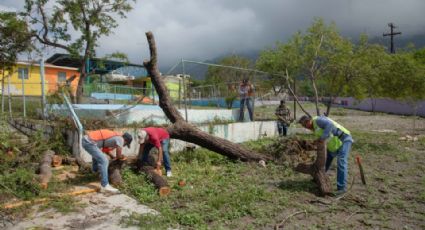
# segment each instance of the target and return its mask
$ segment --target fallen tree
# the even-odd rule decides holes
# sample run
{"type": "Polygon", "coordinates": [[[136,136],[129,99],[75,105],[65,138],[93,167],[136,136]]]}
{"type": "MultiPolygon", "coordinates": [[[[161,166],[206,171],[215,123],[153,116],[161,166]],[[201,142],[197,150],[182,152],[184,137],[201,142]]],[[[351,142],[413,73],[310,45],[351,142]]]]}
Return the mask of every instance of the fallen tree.
{"type": "MultiPolygon", "coordinates": [[[[146,35],[148,41],[150,52],[150,60],[144,61],[144,65],[159,96],[159,105],[167,117],[172,123],[167,129],[171,137],[195,144],[213,151],[232,159],[244,161],[269,161],[273,160],[273,157],[269,155],[263,155],[253,151],[249,150],[238,144],[233,143],[229,141],[209,134],[186,122],[182,117],[178,111],[172,104],[167,90],[157,66],[157,55],[156,44],[152,32],[147,32],[146,35]]],[[[311,174],[319,188],[320,195],[328,195],[331,191],[331,187],[329,177],[325,174],[326,150],[325,143],[319,143],[317,147],[317,154],[316,161],[312,164],[301,163],[296,167],[296,171],[311,174]]]]}
{"type": "Polygon", "coordinates": [[[152,32],[147,32],[146,34],[150,51],[150,60],[144,62],[144,65],[159,96],[159,105],[167,117],[173,124],[168,127],[167,129],[171,137],[192,143],[200,146],[225,156],[231,159],[245,161],[255,161],[257,162],[261,160],[267,161],[273,158],[269,156],[260,154],[251,150],[247,149],[240,145],[218,137],[209,134],[186,122],[175,107],[172,104],[165,85],[157,66],[157,55],[156,44],[152,32]]]}

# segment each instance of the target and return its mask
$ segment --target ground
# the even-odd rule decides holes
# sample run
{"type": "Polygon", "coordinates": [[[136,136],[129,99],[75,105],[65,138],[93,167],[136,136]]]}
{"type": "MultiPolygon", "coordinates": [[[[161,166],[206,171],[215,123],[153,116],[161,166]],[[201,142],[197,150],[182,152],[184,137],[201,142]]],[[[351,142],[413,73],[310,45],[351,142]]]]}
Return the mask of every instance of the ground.
{"type": "MultiPolygon", "coordinates": [[[[374,114],[352,110],[336,109],[331,117],[352,131],[355,142],[350,156],[349,191],[342,197],[317,197],[317,189],[310,176],[296,173],[290,167],[269,163],[265,169],[258,164],[231,161],[218,154],[202,149],[172,154],[173,177],[168,180],[173,189],[168,197],[159,197],[154,187],[143,177],[128,169],[123,173],[124,181],[121,191],[144,205],[156,210],[160,214],[136,214],[120,217],[120,227],[137,227],[141,229],[164,229],[168,228],[189,229],[274,229],[276,224],[282,223],[283,229],[425,229],[425,128],[425,118],[416,119],[416,130],[412,129],[413,121],[411,117],[382,114],[374,114]],[[354,160],[355,156],[361,156],[366,178],[366,186],[361,183],[358,168],[354,160]],[[180,181],[186,182],[183,186],[178,185],[180,181]]],[[[261,152],[276,139],[264,139],[244,144],[261,152]]],[[[328,172],[335,187],[335,167],[328,172]]],[[[76,206],[75,215],[88,206],[76,206]]],[[[268,110],[273,111],[272,107],[263,107],[264,111],[268,110]]],[[[76,198],[84,200],[88,195],[76,198]]],[[[309,138],[304,134],[299,136],[309,138]]]]}

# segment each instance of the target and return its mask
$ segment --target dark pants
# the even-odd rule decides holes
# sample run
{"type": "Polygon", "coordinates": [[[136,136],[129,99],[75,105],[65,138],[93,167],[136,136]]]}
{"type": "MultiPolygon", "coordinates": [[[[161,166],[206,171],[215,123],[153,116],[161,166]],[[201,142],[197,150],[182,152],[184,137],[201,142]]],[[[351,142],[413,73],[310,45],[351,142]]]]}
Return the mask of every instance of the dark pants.
{"type": "MultiPolygon", "coordinates": [[[[170,139],[164,139],[161,143],[162,148],[163,152],[163,161],[166,171],[171,171],[171,163],[169,153],[169,143],[170,139]]],[[[148,158],[150,150],[155,146],[149,143],[146,143],[142,155],[142,162],[148,162],[148,158]]]]}
{"type": "Polygon", "coordinates": [[[253,121],[253,115],[252,106],[252,102],[251,98],[245,98],[240,100],[240,113],[239,120],[242,121],[244,120],[244,110],[245,104],[247,105],[248,113],[249,113],[250,121],[253,121]]]}
{"type": "Polygon", "coordinates": [[[287,131],[288,127],[285,122],[279,121],[277,121],[277,129],[278,127],[279,136],[285,136],[287,135],[287,131]]]}

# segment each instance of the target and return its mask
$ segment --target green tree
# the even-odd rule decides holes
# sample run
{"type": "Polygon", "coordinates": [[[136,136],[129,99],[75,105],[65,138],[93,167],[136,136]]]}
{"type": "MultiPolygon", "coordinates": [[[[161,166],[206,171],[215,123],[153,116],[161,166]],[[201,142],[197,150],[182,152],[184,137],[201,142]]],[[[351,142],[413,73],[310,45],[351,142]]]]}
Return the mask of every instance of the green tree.
{"type": "Polygon", "coordinates": [[[391,98],[405,101],[412,106],[414,112],[413,115],[413,127],[415,130],[415,119],[417,111],[417,102],[425,99],[425,66],[422,61],[423,61],[420,57],[420,50],[416,53],[409,52],[405,53],[399,53],[391,56],[391,62],[386,73],[386,80],[382,80],[382,84],[384,89],[384,95],[391,98]]]}
{"type": "Polygon", "coordinates": [[[253,78],[253,72],[244,69],[252,68],[252,61],[246,58],[236,55],[231,55],[223,58],[218,62],[219,65],[223,65],[223,67],[215,66],[209,66],[206,75],[205,83],[215,85],[221,92],[225,92],[226,96],[235,97],[237,96],[237,88],[239,83],[245,78],[253,78]],[[230,67],[236,67],[234,68],[228,68],[230,67]]]}
{"type": "Polygon", "coordinates": [[[354,96],[356,99],[361,100],[367,98],[371,99],[371,108],[372,112],[375,112],[375,104],[376,98],[384,96],[384,88],[382,82],[385,81],[387,71],[391,63],[391,56],[386,52],[386,48],[384,46],[377,44],[370,44],[366,35],[361,35],[359,44],[355,47],[355,54],[357,59],[356,72],[357,76],[358,76],[348,90],[349,95],[354,96]]]}
{"type": "Polygon", "coordinates": [[[15,13],[13,12],[0,12],[0,60],[1,80],[2,102],[2,113],[4,110],[4,83],[6,75],[6,72],[10,73],[12,71],[16,61],[19,54],[20,53],[31,50],[32,47],[31,42],[31,38],[26,22],[15,13]]]}
{"type": "Polygon", "coordinates": [[[286,73],[286,71],[293,73],[294,78],[299,72],[302,61],[299,47],[302,43],[302,37],[300,33],[296,33],[286,44],[281,43],[277,43],[275,49],[270,48],[262,52],[256,62],[256,67],[261,70],[272,74],[269,77],[269,83],[273,89],[276,94],[281,92],[285,89],[289,87],[287,79],[283,77],[286,73]]]}
{"type": "Polygon", "coordinates": [[[14,66],[17,59],[18,54],[31,49],[31,38],[26,22],[15,13],[13,12],[0,12],[0,67],[4,70],[10,70],[11,67],[14,66]]]}
{"type": "Polygon", "coordinates": [[[88,72],[86,64],[90,58],[95,57],[95,49],[98,45],[99,38],[103,36],[107,36],[111,34],[113,29],[117,27],[118,25],[114,17],[118,16],[122,18],[126,17],[126,13],[132,9],[130,2],[135,2],[135,0],[58,0],[54,1],[46,0],[26,0],[25,11],[24,15],[29,17],[33,26],[33,36],[42,44],[62,49],[66,51],[80,60],[80,77],[77,90],[77,103],[81,102],[83,82],[88,72]],[[52,7],[52,11],[46,11],[46,4],[51,3],[52,7]],[[70,33],[73,29],[74,33],[70,33]]]}

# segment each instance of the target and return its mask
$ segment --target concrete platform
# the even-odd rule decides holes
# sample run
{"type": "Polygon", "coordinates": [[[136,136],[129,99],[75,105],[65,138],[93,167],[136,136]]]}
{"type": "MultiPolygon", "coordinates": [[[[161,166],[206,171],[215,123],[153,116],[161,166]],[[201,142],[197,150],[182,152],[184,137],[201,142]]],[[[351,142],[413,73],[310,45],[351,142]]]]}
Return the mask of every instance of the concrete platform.
{"type": "MultiPolygon", "coordinates": [[[[83,203],[82,207],[76,212],[64,214],[53,209],[49,209],[44,211],[33,211],[31,216],[29,218],[14,225],[6,227],[6,229],[18,230],[25,229],[84,229],[88,230],[123,229],[139,229],[136,227],[132,227],[126,228],[120,224],[122,217],[131,215],[132,213],[143,214],[151,213],[154,214],[159,214],[158,212],[144,205],[140,204],[132,198],[123,194],[111,195],[107,195],[100,193],[92,193],[87,195],[79,196],[77,199],[83,203]]],[[[35,206],[36,210],[39,207],[35,206]]]]}

